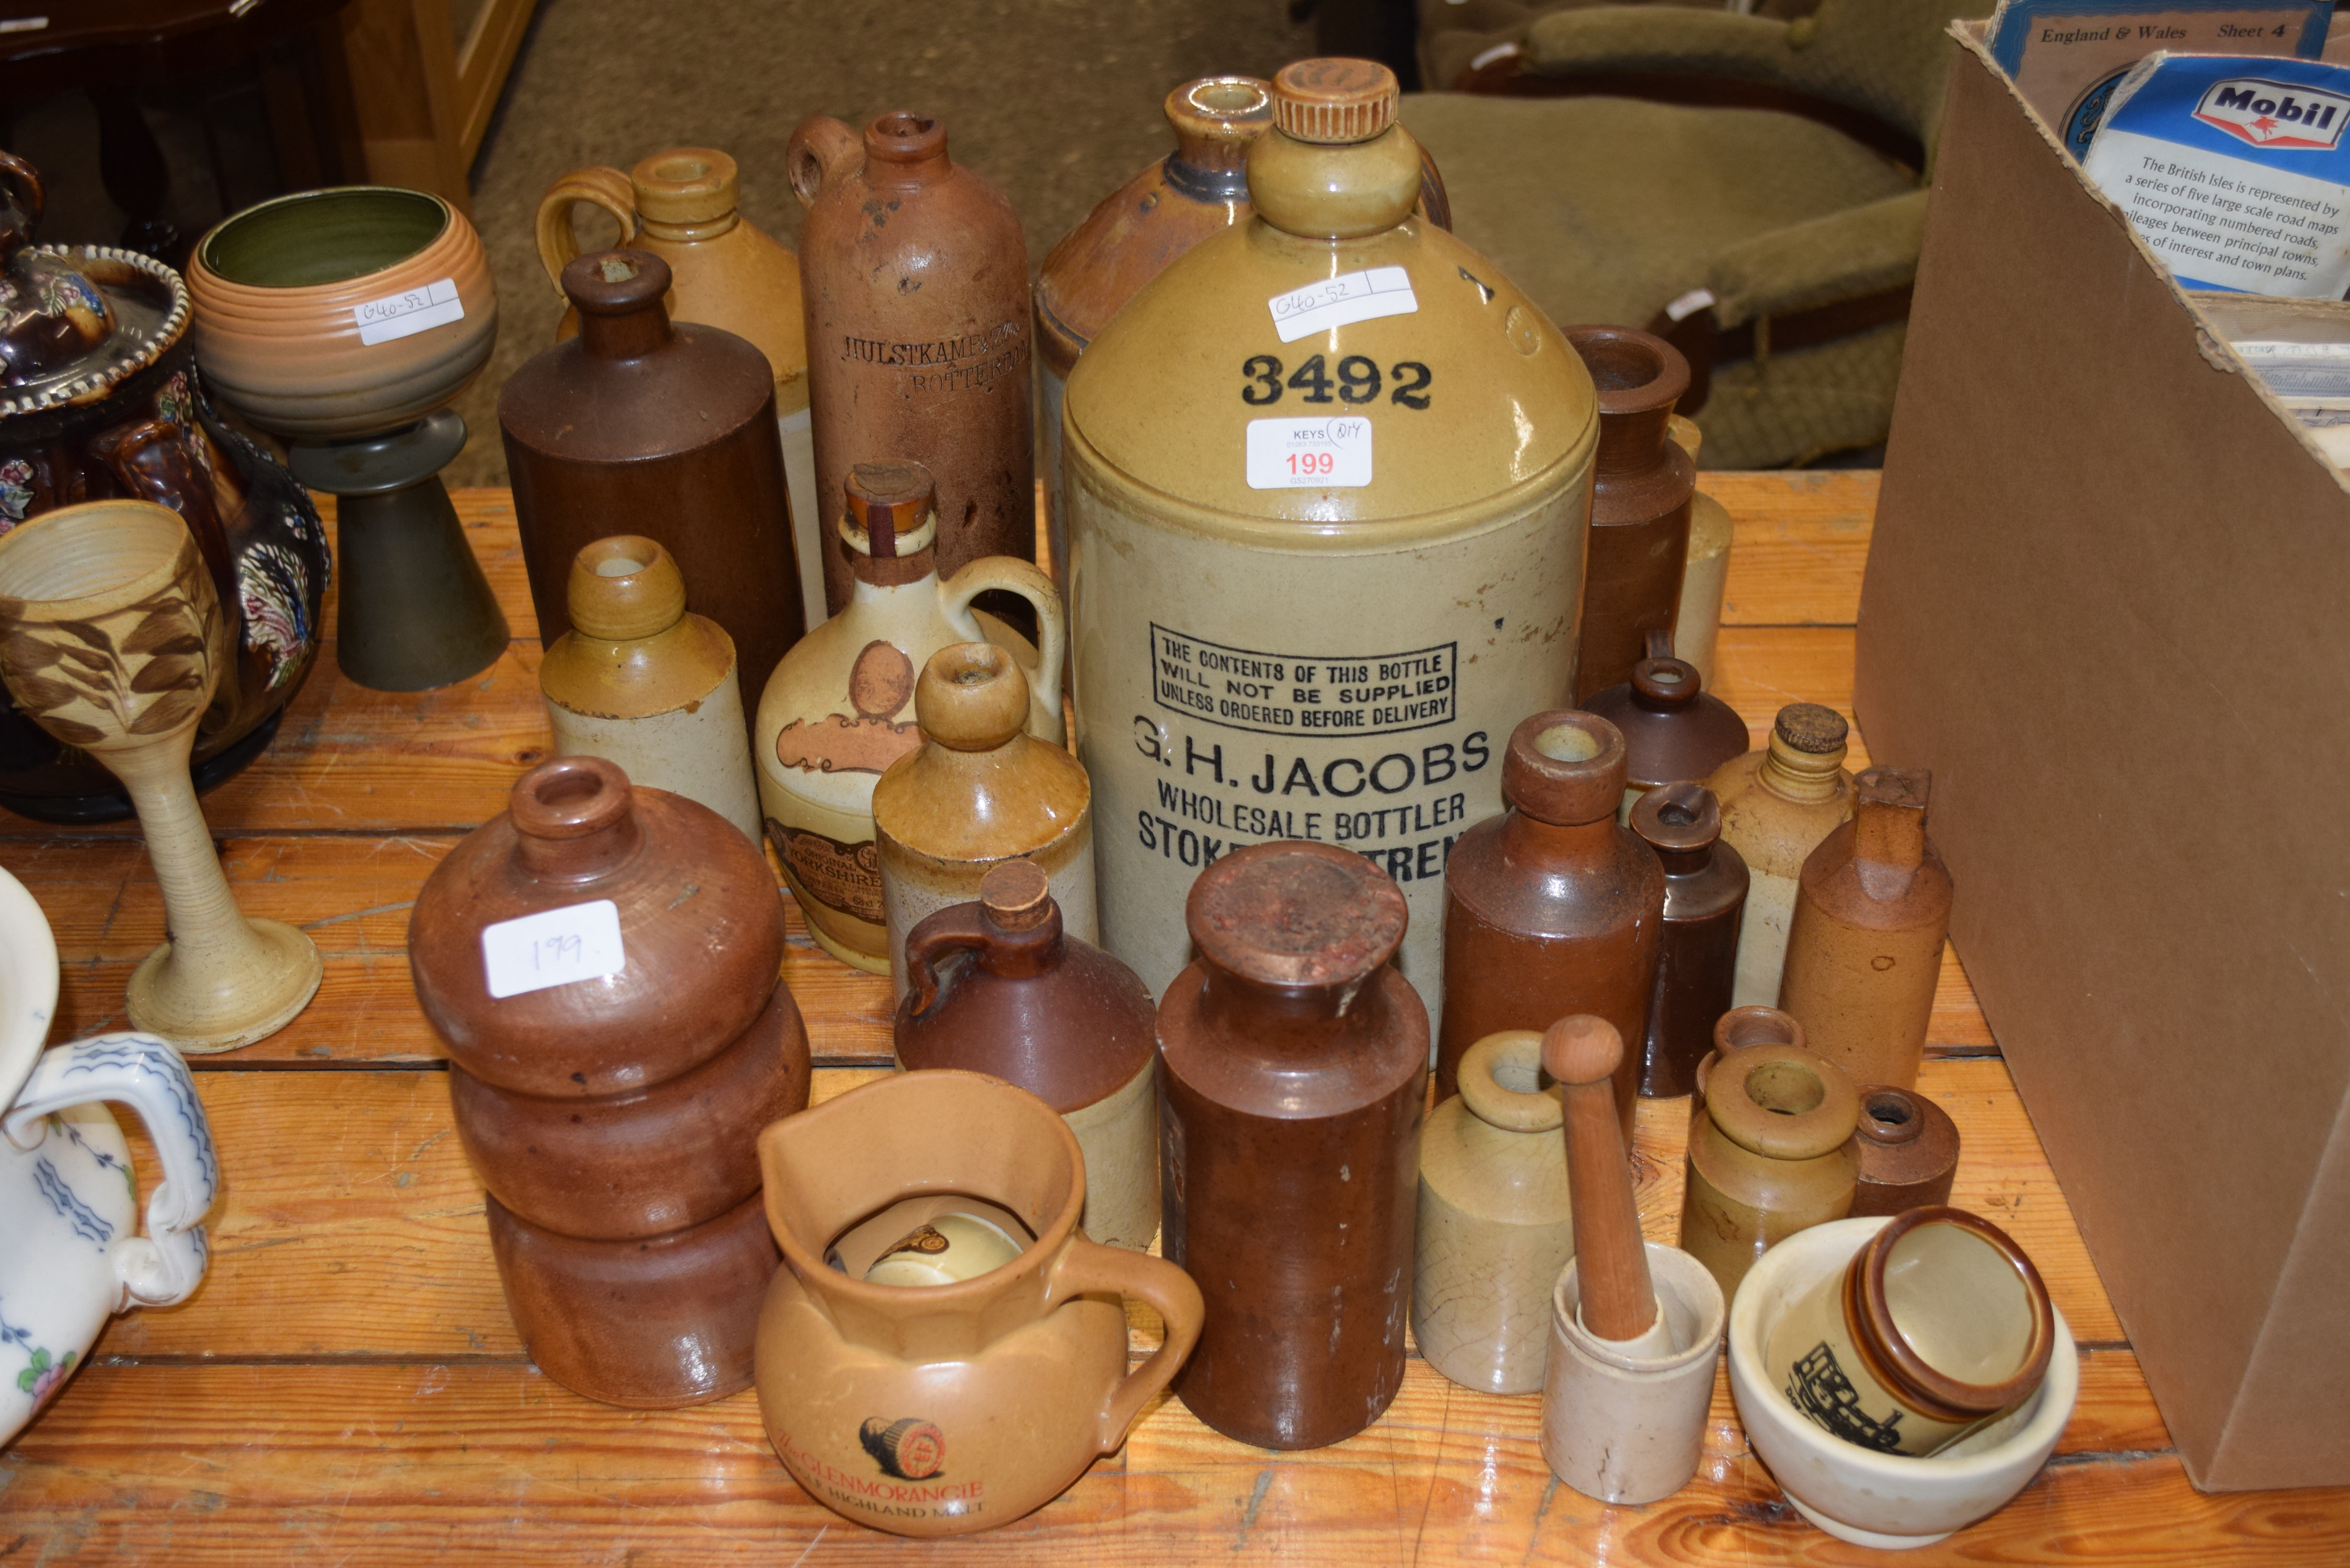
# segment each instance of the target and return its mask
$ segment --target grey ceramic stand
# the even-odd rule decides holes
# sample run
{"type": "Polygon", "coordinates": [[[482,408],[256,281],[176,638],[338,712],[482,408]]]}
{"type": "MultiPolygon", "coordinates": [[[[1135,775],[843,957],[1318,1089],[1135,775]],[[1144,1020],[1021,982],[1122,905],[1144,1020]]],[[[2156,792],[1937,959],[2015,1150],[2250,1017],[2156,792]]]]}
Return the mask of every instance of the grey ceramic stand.
{"type": "Polygon", "coordinates": [[[304,485],[338,497],[338,565],[341,577],[337,649],[338,667],[355,682],[374,690],[409,691],[442,688],[494,664],[512,638],[507,622],[471,549],[439,472],[463,447],[467,430],[462,418],[444,409],[401,431],[349,441],[294,444],[288,464],[304,485]]]}

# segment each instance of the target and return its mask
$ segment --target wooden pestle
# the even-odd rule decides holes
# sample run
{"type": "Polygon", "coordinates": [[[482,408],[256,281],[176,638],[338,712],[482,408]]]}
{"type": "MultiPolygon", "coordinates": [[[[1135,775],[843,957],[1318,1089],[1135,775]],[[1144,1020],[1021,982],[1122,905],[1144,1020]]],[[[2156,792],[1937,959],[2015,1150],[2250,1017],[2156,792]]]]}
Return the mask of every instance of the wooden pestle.
{"type": "Polygon", "coordinates": [[[1656,1321],[1657,1306],[1635,1200],[1631,1175],[1617,1121],[1611,1076],[1622,1056],[1623,1044],[1616,1027],[1594,1014],[1573,1014],[1554,1023],[1544,1034],[1543,1067],[1564,1088],[1565,1139],[1582,1321],[1588,1333],[1603,1340],[1623,1342],[1641,1337],[1656,1321]]]}

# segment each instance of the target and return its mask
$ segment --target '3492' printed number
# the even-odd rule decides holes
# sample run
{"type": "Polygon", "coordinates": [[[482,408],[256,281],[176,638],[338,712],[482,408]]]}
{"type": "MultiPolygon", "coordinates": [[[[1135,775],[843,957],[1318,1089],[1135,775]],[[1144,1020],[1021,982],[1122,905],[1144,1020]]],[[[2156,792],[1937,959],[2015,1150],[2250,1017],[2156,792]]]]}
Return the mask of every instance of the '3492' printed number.
{"type": "Polygon", "coordinates": [[[1417,410],[1430,408],[1430,368],[1418,361],[1404,361],[1392,366],[1384,379],[1378,364],[1364,356],[1348,356],[1338,361],[1335,381],[1322,354],[1316,353],[1284,379],[1284,364],[1276,356],[1260,355],[1248,358],[1242,367],[1246,381],[1240,393],[1244,402],[1255,407],[1278,403],[1285,389],[1299,390],[1307,404],[1340,402],[1360,405],[1377,401],[1385,387],[1391,403],[1417,410]],[[1388,377],[1395,384],[1387,389],[1388,377]]]}

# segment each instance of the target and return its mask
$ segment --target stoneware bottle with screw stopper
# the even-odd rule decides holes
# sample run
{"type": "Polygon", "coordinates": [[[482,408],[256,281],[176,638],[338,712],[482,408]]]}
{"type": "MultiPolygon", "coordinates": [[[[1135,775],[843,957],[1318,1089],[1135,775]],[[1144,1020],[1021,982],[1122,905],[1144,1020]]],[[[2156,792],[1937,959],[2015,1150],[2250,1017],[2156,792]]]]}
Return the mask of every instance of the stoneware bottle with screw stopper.
{"type": "Polygon", "coordinates": [[[1813,703],[1794,703],[1779,711],[1768,745],[1726,763],[1704,782],[1716,796],[1721,816],[1721,841],[1738,851],[1749,868],[1751,885],[1740,937],[1735,1004],[1777,1006],[1798,882],[1805,860],[1821,841],[1854,814],[1853,777],[1843,767],[1849,725],[1835,711],[1813,703]]]}
{"type": "MultiPolygon", "coordinates": [[[[1570,1012],[1605,1017],[1625,1039],[1644,1040],[1662,934],[1666,876],[1655,852],[1616,819],[1625,778],[1625,746],[1620,733],[1605,720],[1580,711],[1551,710],[1518,722],[1505,745],[1502,784],[1511,810],[1464,833],[1448,867],[1444,949],[1447,981],[1438,1056],[1439,1096],[1452,1093],[1459,1059],[1472,1042],[1503,1029],[1542,1028],[1570,1012]]],[[[1637,1094],[1638,1064],[1628,1054],[1619,1066],[1618,1106],[1628,1147],[1637,1094]]]]}
{"type": "Polygon", "coordinates": [[[1468,1387],[1493,1393],[1532,1393],[1541,1388],[1550,1322],[1550,1295],[1575,1247],[1558,1088],[1542,1082],[1540,1033],[1509,1030],[1480,1040],[1461,1058],[1458,1095],[1440,1103],[1429,1118],[1421,1141],[1412,1318],[1413,1336],[1423,1356],[1445,1376],[1468,1387]]]}
{"type": "Polygon", "coordinates": [[[836,535],[850,564],[854,590],[847,606],[801,640],[766,677],[754,728],[754,752],[766,829],[814,938],[833,955],[868,972],[886,972],[889,950],[872,807],[874,787],[888,766],[920,744],[913,707],[918,673],[935,651],[952,643],[986,641],[1006,649],[1029,680],[1028,733],[1057,745],[1065,731],[1060,693],[1066,625],[1057,595],[1041,572],[1027,562],[1002,556],[974,560],[944,582],[938,574],[936,491],[928,471],[915,462],[858,463],[849,472],[836,535]],[[1045,650],[972,603],[990,588],[1015,594],[1031,603],[1045,650]]]}
{"type": "Polygon", "coordinates": [[[538,673],[557,755],[598,755],[618,763],[638,786],[667,790],[700,803],[731,822],[755,843],[762,834],[733,639],[717,623],[687,609],[682,578],[665,547],[650,538],[620,535],[588,545],[575,557],[567,599],[572,628],[548,645],[538,673]]]}
{"type": "Polygon", "coordinates": [[[1628,681],[1602,691],[1580,706],[1614,722],[1626,738],[1627,783],[1620,817],[1628,824],[1638,797],[1669,782],[1701,782],[1748,749],[1746,724],[1729,705],[1706,691],[1695,665],[1671,656],[1671,637],[1662,632],[1648,634],[1648,656],[1634,666],[1628,681]]]}
{"type": "Polygon", "coordinates": [[[1849,1215],[1859,1159],[1854,1138],[1859,1103],[1850,1080],[1835,1065],[1795,1046],[1752,1045],[1715,1060],[1707,1077],[1703,1118],[1693,1125],[1688,1147],[1680,1245],[1711,1270],[1727,1298],[1734,1296],[1740,1281],[1769,1245],[1807,1228],[1849,1215]]]}
{"type": "Polygon", "coordinates": [[[1719,842],[1720,815],[1711,793],[1699,784],[1676,783],[1660,785],[1643,797],[1632,814],[1632,828],[1656,853],[1665,871],[1666,885],[1658,965],[1639,1064],[1639,1093],[1646,1097],[1668,1097],[1690,1093],[1697,1064],[1712,1047],[1714,1025],[1731,1008],[1738,935],[1749,883],[1745,866],[1734,849],[1719,842]]]}
{"type": "Polygon", "coordinates": [[[1694,479],[1694,461],[1668,433],[1673,405],[1688,389],[1689,367],[1678,350],[1659,337],[1623,327],[1584,326],[1568,328],[1565,336],[1591,370],[1599,402],[1601,430],[1596,463],[1591,538],[1575,684],[1577,704],[1629,679],[1633,666],[1645,657],[1650,632],[1672,633],[1681,595],[1694,479]]]}
{"type": "Polygon", "coordinates": [[[1931,773],[1883,767],[1867,770],[1856,780],[1857,814],[1822,841],[1803,865],[1778,1006],[1804,1021],[1812,1050],[1840,1065],[1856,1081],[1914,1087],[1922,1061],[1953,898],[1951,877],[1926,831],[1931,773]]]}
{"type": "Polygon", "coordinates": [[[1103,950],[1067,933],[1043,870],[1017,858],[993,866],[981,879],[978,900],[941,909],[911,928],[905,948],[910,986],[895,1018],[896,1054],[901,1068],[956,1068],[990,1074],[1035,1094],[1064,1116],[1084,1154],[1087,1190],[1083,1223],[1088,1236],[1106,1244],[1147,1250],[1159,1225],[1153,1002],[1132,971],[1103,950]]]}
{"type": "Polygon", "coordinates": [[[1958,1128],[1941,1106],[1920,1092],[1882,1085],[1860,1085],[1856,1089],[1861,1109],[1856,1133],[1859,1160],[1852,1217],[1895,1215],[1914,1208],[1948,1202],[1961,1147],[1958,1128]]]}
{"type": "Polygon", "coordinates": [[[1193,1415],[1225,1436],[1263,1448],[1296,1450],[1336,1444],[1375,1421],[1401,1386],[1413,1265],[1416,1183],[1427,1082],[1428,1020],[1418,995],[1391,966],[1409,918],[1401,890],[1361,857],[1332,845],[1295,842],[1252,846],[1214,862],[1192,885],[1185,914],[1199,952],[1160,1001],[1164,1252],[1197,1282],[1207,1303],[1201,1341],[1176,1390],[1193,1415]]]}
{"type": "Polygon", "coordinates": [[[894,995],[908,994],[905,937],[915,925],[940,909],[977,898],[986,872],[1005,860],[1024,858],[1045,873],[1066,933],[1087,942],[1097,939],[1091,786],[1082,766],[1061,746],[1037,740],[1026,731],[1032,715],[1030,686],[1009,651],[984,642],[951,645],[931,656],[916,687],[915,708],[924,743],[891,764],[874,789],[873,803],[894,995]]]}
{"type": "MultiPolygon", "coordinates": [[[[1274,125],[1248,153],[1252,218],[1195,244],[1115,316],[1070,371],[1063,428],[1076,707],[1081,754],[1102,796],[1104,943],[1157,989],[1188,961],[1183,897],[1204,864],[1254,842],[1315,839],[1368,856],[1398,884],[1413,911],[1399,966],[1434,1012],[1441,1010],[1443,880],[1461,832],[1501,810],[1499,752],[1519,718],[1561,702],[1571,688],[1597,416],[1588,372],[1544,316],[1487,260],[1415,211],[1423,195],[1419,146],[1395,119],[1395,77],[1368,60],[1314,59],[1286,65],[1274,79],[1274,125]]],[[[1493,1026],[1541,1026],[1555,1013],[1493,1026]]]]}

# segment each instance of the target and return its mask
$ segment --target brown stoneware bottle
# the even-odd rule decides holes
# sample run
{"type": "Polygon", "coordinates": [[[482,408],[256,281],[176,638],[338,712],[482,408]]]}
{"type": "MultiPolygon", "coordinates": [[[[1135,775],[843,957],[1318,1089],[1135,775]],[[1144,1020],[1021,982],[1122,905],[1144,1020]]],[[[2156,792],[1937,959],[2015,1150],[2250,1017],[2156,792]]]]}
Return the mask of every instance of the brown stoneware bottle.
{"type": "Polygon", "coordinates": [[[1627,823],[1638,797],[1659,785],[1679,781],[1701,782],[1748,749],[1748,732],[1743,720],[1726,703],[1704,691],[1696,666],[1669,655],[1670,637],[1662,632],[1648,634],[1648,656],[1634,666],[1629,680],[1599,692],[1580,706],[1612,722],[1625,736],[1627,754],[1627,784],[1620,815],[1627,823]]]}
{"type": "Polygon", "coordinates": [[[1852,1084],[1835,1065],[1796,1047],[1765,1044],[1743,1048],[1716,1061],[1709,1074],[1704,1111],[1690,1135],[1679,1245],[1705,1264],[1731,1299],[1747,1271],[1769,1246],[1806,1228],[1848,1216],[1860,1158],[1854,1138],[1859,1106],[1852,1084]]]}
{"type": "Polygon", "coordinates": [[[1696,470],[1688,452],[1669,438],[1673,406],[1689,386],[1689,367],[1679,352],[1659,337],[1622,327],[1586,326],[1567,328],[1565,335],[1583,358],[1598,391],[1601,430],[1596,462],[1591,535],[1575,682],[1578,706],[1610,686],[1625,682],[1645,653],[1649,631],[1671,632],[1678,618],[1696,470]]]}
{"type": "Polygon", "coordinates": [[[454,1124],[488,1195],[491,1242],[515,1323],[540,1369],[568,1388],[606,1402],[645,1408],[702,1402],[749,1386],[758,1306],[777,1255],[760,1217],[755,1140],[762,1127],[806,1105],[810,1056],[799,1012],[780,978],[784,911],[764,856],[715,812],[675,794],[632,787],[616,763],[585,754],[544,763],[515,784],[509,810],[460,842],[428,878],[411,918],[408,949],[420,1004],[448,1048],[454,1124]]]}
{"type": "Polygon", "coordinates": [[[1960,1134],[1947,1112],[1922,1093],[1882,1085],[1858,1085],[1860,1111],[1856,1135],[1859,1163],[1852,1216],[1891,1216],[1913,1208],[1943,1205],[1949,1200],[1960,1148],[1960,1134]]]}
{"type": "Polygon", "coordinates": [[[1666,1098],[1690,1092],[1697,1064],[1712,1047],[1714,1025],[1729,1010],[1733,982],[1738,933],[1750,879],[1736,850],[1719,842],[1720,815],[1710,791],[1693,783],[1662,784],[1642,798],[1633,814],[1632,828],[1656,853],[1665,870],[1666,884],[1658,964],[1639,1066],[1639,1094],[1666,1098]]]}
{"type": "MultiPolygon", "coordinates": [[[[987,180],[949,159],[946,128],[934,117],[900,111],[877,118],[861,136],[839,120],[813,116],[795,129],[785,153],[795,190],[807,212],[799,237],[817,495],[839,496],[854,464],[910,458],[924,464],[937,482],[937,565],[943,576],[984,556],[1035,556],[1030,364],[1031,318],[1025,244],[1014,209],[987,180]]],[[[853,591],[846,554],[828,547],[825,558],[827,606],[837,613],[853,591]]]]}
{"type": "MultiPolygon", "coordinates": [[[[1665,899],[1666,875],[1654,851],[1616,819],[1627,766],[1624,739],[1610,722],[1586,712],[1556,709],[1526,718],[1512,732],[1503,759],[1502,788],[1509,811],[1471,826],[1460,839],[1446,867],[1445,986],[1438,1062],[1439,1098],[1454,1093],[1458,1061],[1474,1041],[1504,1029],[1542,1029],[1569,1012],[1606,1018],[1625,1040],[1642,1040],[1656,980],[1665,899]]],[[[1629,1147],[1638,1077],[1637,1054],[1627,1051],[1615,1082],[1626,1143],[1629,1147]]]]}
{"type": "Polygon", "coordinates": [[[646,251],[619,250],[579,256],[562,271],[563,288],[580,314],[580,335],[540,353],[514,373],[500,393],[498,410],[524,556],[543,644],[570,629],[567,598],[572,566],[581,548],[611,535],[655,537],[676,560],[690,604],[733,637],[743,669],[769,671],[805,630],[771,374],[765,357],[747,341],[720,328],[669,319],[662,299],[671,282],[668,265],[646,251]]]}
{"type": "Polygon", "coordinates": [[[1717,798],[1722,819],[1721,840],[1737,849],[1747,864],[1752,882],[1740,941],[1735,1002],[1739,1005],[1777,1005],[1799,876],[1811,851],[1853,813],[1854,780],[1843,767],[1849,726],[1836,711],[1814,703],[1794,703],[1780,710],[1768,745],[1726,763],[1704,782],[1717,798]]]}
{"type": "Polygon", "coordinates": [[[1185,914],[1198,954],[1162,997],[1159,1017],[1162,1092],[1163,1251],[1198,1282],[1207,1304],[1201,1339],[1176,1389],[1192,1413],[1219,1432],[1258,1447],[1296,1450],[1336,1444],[1375,1421],[1400,1388],[1413,1271],[1416,1182],[1427,1083],[1428,1020],[1423,1003],[1392,964],[1409,917],[1400,889],[1364,858],[1332,844],[1279,842],[1246,846],[1211,864],[1191,886],[1185,914]]]}
{"type": "Polygon", "coordinates": [[[1925,831],[1931,773],[1880,767],[1859,775],[1856,817],[1828,835],[1804,863],[1778,1005],[1803,1021],[1813,1051],[1843,1067],[1855,1081],[1913,1087],[1921,1064],[1953,898],[1951,875],[1925,831]]]}
{"type": "Polygon", "coordinates": [[[1133,971],[1092,944],[1067,935],[1044,871],[1024,859],[1000,863],[984,873],[977,900],[940,909],[912,928],[904,947],[910,988],[895,1013],[896,1055],[905,1069],[955,1068],[989,1074],[1038,1095],[1068,1123],[1085,1157],[1087,1196],[1083,1223],[1087,1236],[1107,1244],[1147,1250],[1159,1227],[1154,1005],[1133,971]]]}

